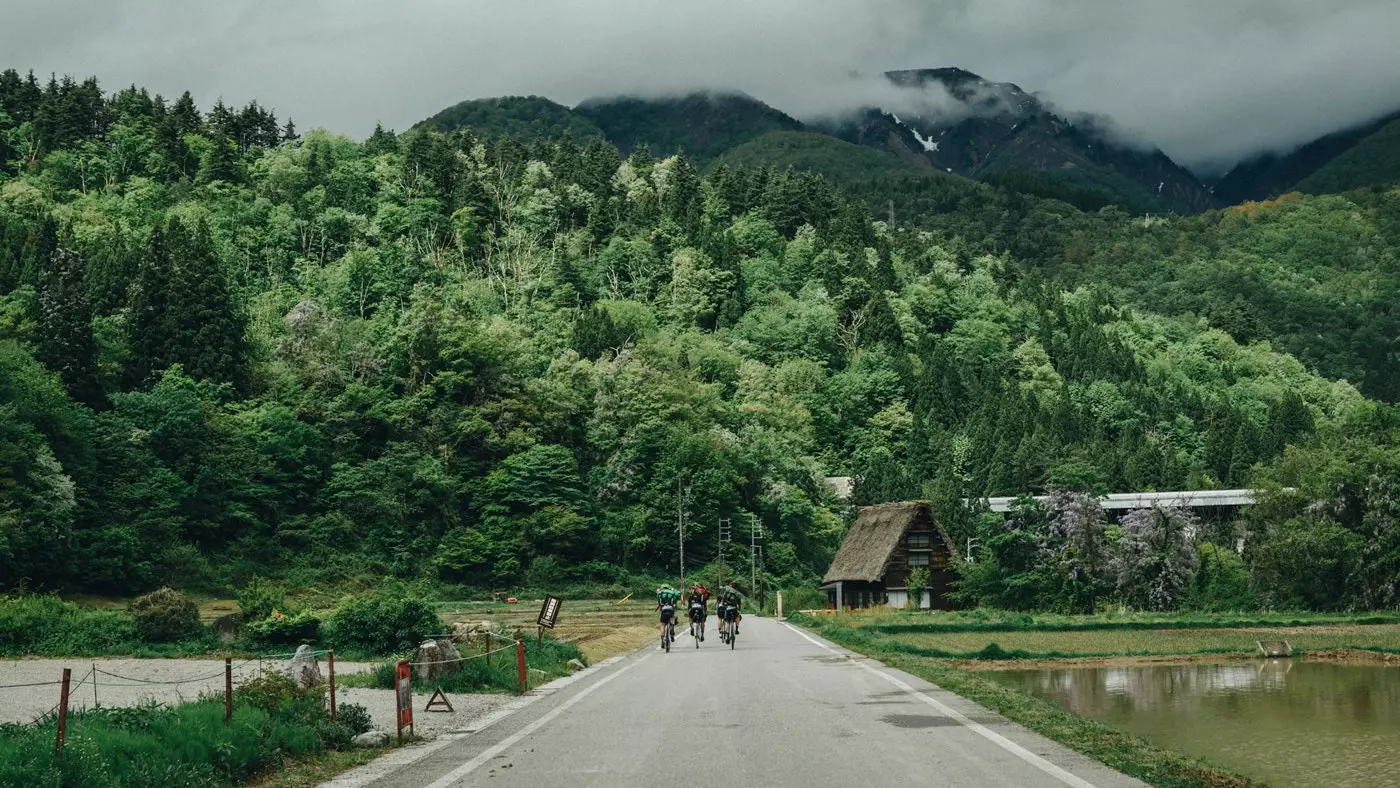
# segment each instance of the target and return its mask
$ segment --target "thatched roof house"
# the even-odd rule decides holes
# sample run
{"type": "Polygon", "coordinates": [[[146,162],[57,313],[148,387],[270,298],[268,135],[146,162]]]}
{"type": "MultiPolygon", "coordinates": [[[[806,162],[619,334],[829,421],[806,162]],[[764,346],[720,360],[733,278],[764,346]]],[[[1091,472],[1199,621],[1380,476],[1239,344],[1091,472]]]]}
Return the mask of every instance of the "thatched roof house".
{"type": "Polygon", "coordinates": [[[926,567],[930,576],[927,590],[916,604],[921,607],[947,608],[953,605],[947,594],[954,576],[949,565],[956,555],[955,545],[934,517],[928,502],[914,501],[862,507],[823,580],[830,601],[837,609],[887,604],[892,607],[904,607],[909,600],[907,582],[911,569],[926,567]]]}

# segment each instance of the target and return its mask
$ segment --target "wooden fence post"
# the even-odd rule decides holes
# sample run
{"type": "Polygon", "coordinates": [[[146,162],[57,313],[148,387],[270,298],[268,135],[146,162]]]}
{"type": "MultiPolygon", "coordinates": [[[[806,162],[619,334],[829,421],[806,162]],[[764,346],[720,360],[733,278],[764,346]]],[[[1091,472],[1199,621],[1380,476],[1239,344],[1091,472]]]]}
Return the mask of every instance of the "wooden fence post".
{"type": "Polygon", "coordinates": [[[226,658],[225,663],[225,719],[226,725],[231,724],[232,710],[232,671],[231,658],[226,658]]]}
{"type": "Polygon", "coordinates": [[[329,689],[330,717],[333,722],[336,721],[337,715],[335,672],[334,652],[333,649],[328,649],[328,673],[329,689]]]}
{"type": "Polygon", "coordinates": [[[61,761],[66,735],[67,709],[69,700],[71,673],[71,668],[63,668],[60,702],[58,708],[58,722],[55,749],[55,757],[61,761]]]}
{"type": "Polygon", "coordinates": [[[516,643],[517,649],[517,662],[519,690],[520,694],[524,694],[527,690],[527,670],[526,663],[525,648],[522,640],[517,639],[516,643]]]}

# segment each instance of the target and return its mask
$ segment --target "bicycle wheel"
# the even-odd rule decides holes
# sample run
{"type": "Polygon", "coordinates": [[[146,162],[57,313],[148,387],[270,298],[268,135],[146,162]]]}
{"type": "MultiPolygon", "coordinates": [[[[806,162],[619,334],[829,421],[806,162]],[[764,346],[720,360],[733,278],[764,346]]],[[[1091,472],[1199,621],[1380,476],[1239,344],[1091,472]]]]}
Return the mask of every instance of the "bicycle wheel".
{"type": "Polygon", "coordinates": [[[729,638],[729,644],[732,650],[734,649],[737,638],[737,632],[731,631],[729,638]]]}
{"type": "Polygon", "coordinates": [[[670,649],[670,626],[669,623],[663,631],[662,638],[662,646],[665,651],[669,653],[670,649]]]}

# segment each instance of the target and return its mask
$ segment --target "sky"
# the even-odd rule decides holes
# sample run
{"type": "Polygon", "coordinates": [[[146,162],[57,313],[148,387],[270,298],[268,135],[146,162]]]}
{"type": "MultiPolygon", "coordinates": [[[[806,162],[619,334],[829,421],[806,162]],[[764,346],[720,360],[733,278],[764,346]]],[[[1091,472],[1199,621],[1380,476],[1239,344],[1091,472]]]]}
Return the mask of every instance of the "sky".
{"type": "Polygon", "coordinates": [[[319,125],[361,139],[379,122],[399,130],[459,100],[504,95],[542,95],[570,105],[592,95],[672,93],[696,89],[741,89],[801,119],[895,100],[878,75],[888,69],[960,66],[992,80],[1013,82],[1067,110],[1107,114],[1126,132],[1151,142],[1188,167],[1208,175],[1260,150],[1284,150],[1323,134],[1400,108],[1400,3],[1395,0],[914,0],[500,0],[45,0],[7,5],[0,28],[0,67],[98,77],[108,90],[135,83],[172,96],[189,89],[204,108],[220,97],[239,106],[254,98],[304,129],[319,125]]]}

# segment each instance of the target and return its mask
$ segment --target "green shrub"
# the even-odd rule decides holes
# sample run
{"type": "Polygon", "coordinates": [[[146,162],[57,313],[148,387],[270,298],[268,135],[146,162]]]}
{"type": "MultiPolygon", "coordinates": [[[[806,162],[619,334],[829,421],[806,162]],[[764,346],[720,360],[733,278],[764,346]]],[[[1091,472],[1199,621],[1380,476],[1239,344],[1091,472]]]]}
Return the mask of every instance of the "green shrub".
{"type": "Polygon", "coordinates": [[[341,651],[378,655],[388,655],[402,652],[415,647],[430,635],[440,634],[445,626],[432,607],[421,599],[407,598],[402,591],[382,589],[371,594],[347,599],[333,612],[326,623],[326,630],[331,642],[341,651]]]}
{"type": "Polygon", "coordinates": [[[261,621],[271,616],[274,611],[289,613],[283,588],[262,578],[254,576],[235,597],[245,622],[261,621]]]}
{"type": "Polygon", "coordinates": [[[292,646],[315,642],[319,639],[321,624],[320,619],[308,613],[301,613],[294,616],[270,616],[246,623],[244,627],[244,637],[251,647],[292,646]]]}
{"type": "Polygon", "coordinates": [[[30,655],[61,656],[95,655],[130,652],[140,641],[133,619],[121,611],[84,608],[51,596],[0,596],[0,656],[15,657],[30,655]]]}
{"type": "Polygon", "coordinates": [[[129,607],[130,613],[142,638],[149,642],[162,643],[174,642],[194,636],[200,627],[197,607],[188,597],[169,588],[162,588],[133,600],[129,607]]]}
{"type": "Polygon", "coordinates": [[[828,602],[828,597],[825,591],[815,588],[783,589],[784,610],[789,613],[801,610],[826,609],[828,602]]]}
{"type": "Polygon", "coordinates": [[[366,707],[358,704],[349,703],[337,705],[337,721],[351,730],[353,736],[367,732],[373,728],[372,718],[366,707]]]}

